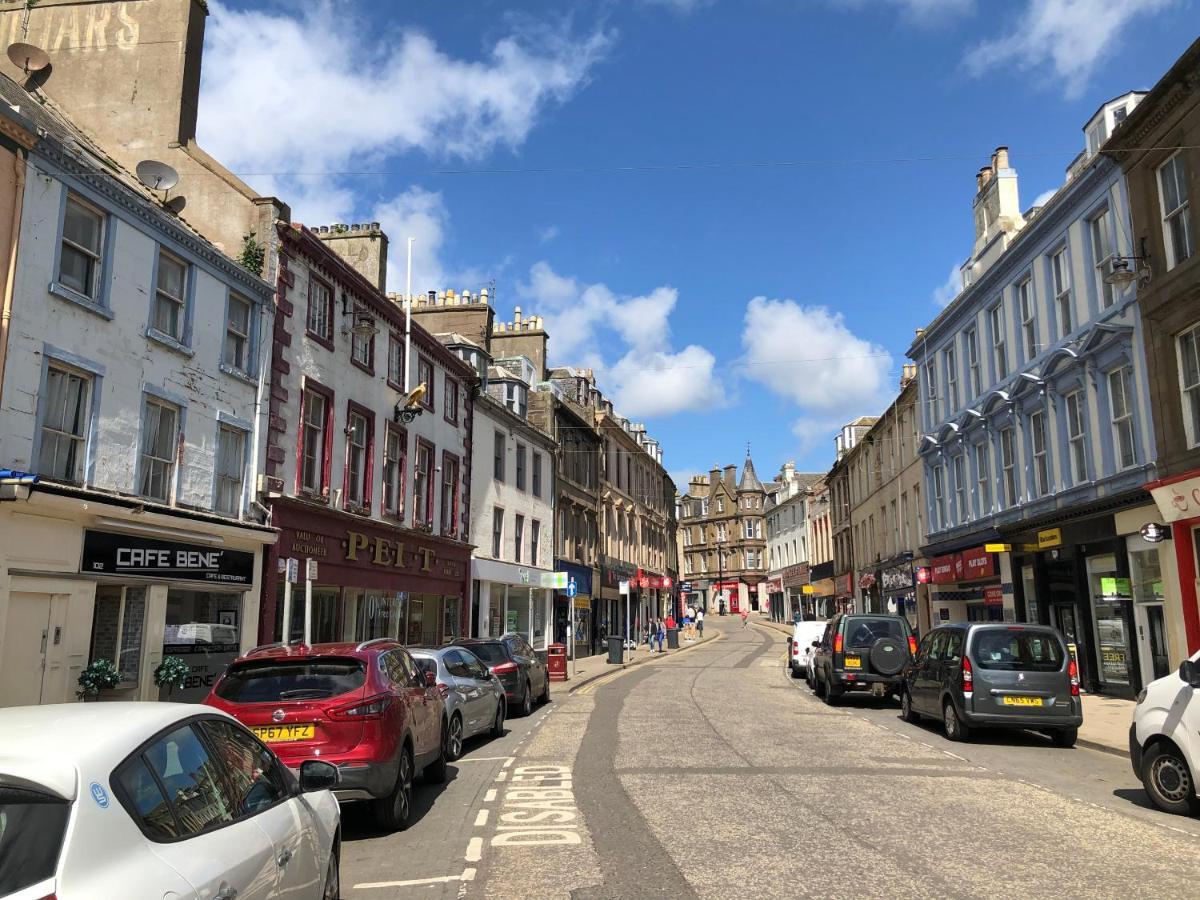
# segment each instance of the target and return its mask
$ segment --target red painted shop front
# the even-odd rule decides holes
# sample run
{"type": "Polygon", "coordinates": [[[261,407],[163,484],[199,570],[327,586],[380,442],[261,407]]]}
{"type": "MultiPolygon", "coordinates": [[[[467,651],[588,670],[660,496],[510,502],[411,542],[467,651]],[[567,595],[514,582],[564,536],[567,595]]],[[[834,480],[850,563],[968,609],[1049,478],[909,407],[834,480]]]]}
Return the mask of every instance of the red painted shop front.
{"type": "Polygon", "coordinates": [[[313,583],[312,641],[357,641],[388,636],[408,645],[435,646],[466,634],[468,615],[470,545],[293,501],[281,500],[274,502],[272,524],[280,529],[280,537],[267,556],[259,637],[263,643],[281,640],[285,586],[285,561],[290,557],[299,560],[299,580],[292,585],[291,639],[302,638],[304,625],[306,559],[317,562],[317,577],[313,583]]]}

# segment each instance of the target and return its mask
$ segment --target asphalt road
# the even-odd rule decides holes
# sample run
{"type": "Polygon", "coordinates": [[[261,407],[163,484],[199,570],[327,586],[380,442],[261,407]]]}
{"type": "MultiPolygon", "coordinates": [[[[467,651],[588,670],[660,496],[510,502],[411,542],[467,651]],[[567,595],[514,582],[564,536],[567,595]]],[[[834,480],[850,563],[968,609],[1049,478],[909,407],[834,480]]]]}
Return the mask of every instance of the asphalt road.
{"type": "Polygon", "coordinates": [[[418,794],[419,820],[404,834],[375,836],[366,816],[347,808],[343,882],[345,897],[505,897],[594,899],[646,897],[715,898],[1076,897],[1192,896],[1200,879],[1200,821],[1167,816],[1149,808],[1125,758],[1087,749],[1061,750],[1037,735],[986,735],[969,744],[948,744],[934,726],[905,725],[894,706],[860,697],[830,709],[785,673],[784,634],[712,616],[705,624],[722,632],[721,638],[594,682],[525,720],[513,720],[505,738],[473,745],[445,788],[418,794]]]}

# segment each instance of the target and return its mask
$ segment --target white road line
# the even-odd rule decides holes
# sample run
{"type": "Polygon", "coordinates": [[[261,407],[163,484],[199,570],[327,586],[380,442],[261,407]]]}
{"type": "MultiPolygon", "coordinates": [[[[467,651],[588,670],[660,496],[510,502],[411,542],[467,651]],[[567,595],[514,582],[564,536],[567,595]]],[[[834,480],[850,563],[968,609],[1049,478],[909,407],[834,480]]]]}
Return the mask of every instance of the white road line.
{"type": "Polygon", "coordinates": [[[489,814],[489,809],[481,809],[478,813],[475,822],[475,827],[483,827],[487,825],[489,814]]]}
{"type": "Polygon", "coordinates": [[[507,773],[504,771],[500,771],[497,775],[495,781],[504,781],[507,773]]]}
{"type": "Polygon", "coordinates": [[[410,880],[362,883],[353,885],[353,889],[375,889],[442,884],[457,881],[473,881],[476,874],[476,868],[465,868],[462,874],[410,880]]]}
{"type": "Polygon", "coordinates": [[[482,859],[483,840],[479,837],[472,837],[469,842],[465,856],[466,862],[478,862],[482,859]]]}
{"type": "Polygon", "coordinates": [[[499,757],[463,757],[456,761],[456,764],[460,764],[466,762],[499,761],[512,759],[512,757],[504,756],[499,757]]]}
{"type": "Polygon", "coordinates": [[[493,802],[497,795],[497,791],[494,789],[489,789],[485,795],[484,802],[493,802]]]}
{"type": "Polygon", "coordinates": [[[502,769],[506,769],[510,767],[514,761],[515,757],[508,757],[506,761],[502,764],[502,769]]]}

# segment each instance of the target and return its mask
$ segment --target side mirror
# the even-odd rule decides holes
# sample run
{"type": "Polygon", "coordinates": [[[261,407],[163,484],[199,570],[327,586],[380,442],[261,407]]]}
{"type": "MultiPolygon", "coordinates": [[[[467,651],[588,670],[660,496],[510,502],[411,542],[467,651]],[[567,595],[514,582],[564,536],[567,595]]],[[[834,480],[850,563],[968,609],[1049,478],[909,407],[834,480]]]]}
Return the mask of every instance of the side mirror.
{"type": "Polygon", "coordinates": [[[339,783],[340,773],[334,765],[321,760],[306,760],[300,765],[299,782],[301,790],[305,793],[332,789],[339,783]]]}
{"type": "Polygon", "coordinates": [[[436,687],[437,683],[436,673],[428,671],[424,673],[425,677],[424,679],[427,687],[436,687]]]}
{"type": "Polygon", "coordinates": [[[1182,680],[1192,688],[1200,688],[1200,666],[1189,659],[1182,662],[1179,669],[1179,675],[1182,680]]]}
{"type": "Polygon", "coordinates": [[[821,643],[819,640],[814,640],[811,645],[811,646],[815,648],[820,647],[821,643]]]}

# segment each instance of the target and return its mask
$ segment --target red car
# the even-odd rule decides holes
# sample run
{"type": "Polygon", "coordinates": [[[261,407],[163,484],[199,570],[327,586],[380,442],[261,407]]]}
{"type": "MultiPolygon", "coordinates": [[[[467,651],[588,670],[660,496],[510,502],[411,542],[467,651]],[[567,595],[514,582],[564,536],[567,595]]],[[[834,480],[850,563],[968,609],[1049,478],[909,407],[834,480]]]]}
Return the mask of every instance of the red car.
{"type": "Polygon", "coordinates": [[[336,765],[341,776],[335,793],[339,800],[371,800],[378,825],[389,830],[405,829],[411,816],[413,779],[422,772],[429,782],[442,783],[446,774],[445,736],[447,732],[443,700],[403,646],[387,638],[357,643],[268,645],[254,649],[231,664],[204,702],[231,714],[267,743],[287,766],[296,771],[306,759],[319,759],[336,765]]]}

